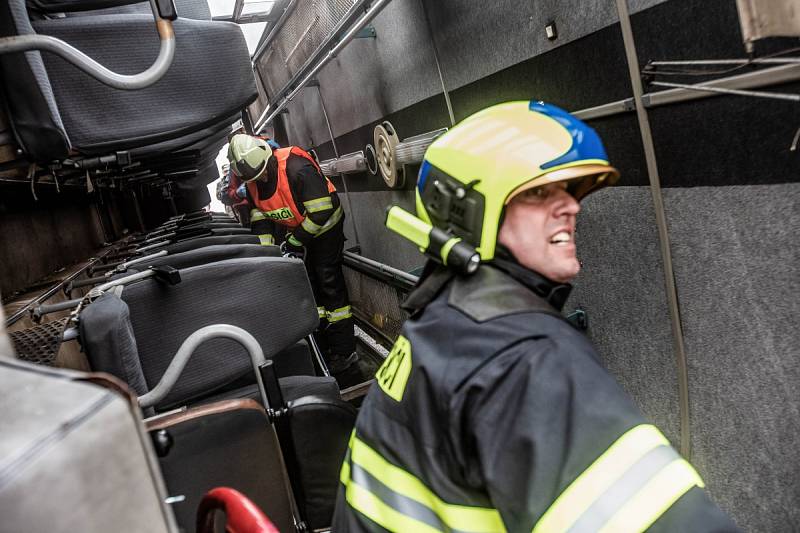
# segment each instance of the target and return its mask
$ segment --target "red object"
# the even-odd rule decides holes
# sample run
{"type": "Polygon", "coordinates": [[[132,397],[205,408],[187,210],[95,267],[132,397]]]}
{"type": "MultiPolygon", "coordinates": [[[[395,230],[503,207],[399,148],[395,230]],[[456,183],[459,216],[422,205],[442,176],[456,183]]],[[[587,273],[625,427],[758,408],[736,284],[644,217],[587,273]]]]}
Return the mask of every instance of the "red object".
{"type": "Polygon", "coordinates": [[[213,533],[215,511],[223,511],[226,515],[226,533],[279,533],[279,531],[257,506],[247,497],[234,489],[226,487],[218,487],[205,494],[198,508],[197,517],[197,533],[213,533]]]}
{"type": "MultiPolygon", "coordinates": [[[[289,156],[294,155],[300,156],[310,161],[322,175],[320,168],[312,156],[300,148],[293,145],[293,147],[277,149],[273,151],[278,163],[278,181],[275,193],[270,198],[264,199],[259,198],[257,186],[254,180],[247,184],[251,199],[259,210],[275,222],[291,228],[296,228],[302,223],[305,217],[298,212],[290,189],[286,169],[289,156]]],[[[329,193],[337,190],[329,179],[325,178],[329,193]]]]}

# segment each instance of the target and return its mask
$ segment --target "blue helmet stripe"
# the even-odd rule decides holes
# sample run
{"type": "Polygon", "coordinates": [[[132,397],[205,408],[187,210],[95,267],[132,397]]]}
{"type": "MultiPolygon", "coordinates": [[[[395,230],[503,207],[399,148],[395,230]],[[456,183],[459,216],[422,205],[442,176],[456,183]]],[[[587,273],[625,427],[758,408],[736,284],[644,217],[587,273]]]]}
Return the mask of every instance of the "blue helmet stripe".
{"type": "Polygon", "coordinates": [[[423,192],[426,181],[431,168],[431,164],[427,160],[423,160],[423,162],[420,168],[418,175],[418,179],[417,186],[420,194],[423,192]]]}
{"type": "Polygon", "coordinates": [[[578,161],[596,159],[608,161],[607,155],[598,134],[591,128],[581,121],[560,108],[540,101],[530,101],[529,110],[543,114],[555,120],[569,132],[572,138],[572,145],[566,153],[559,157],[541,165],[542,170],[578,161]]]}

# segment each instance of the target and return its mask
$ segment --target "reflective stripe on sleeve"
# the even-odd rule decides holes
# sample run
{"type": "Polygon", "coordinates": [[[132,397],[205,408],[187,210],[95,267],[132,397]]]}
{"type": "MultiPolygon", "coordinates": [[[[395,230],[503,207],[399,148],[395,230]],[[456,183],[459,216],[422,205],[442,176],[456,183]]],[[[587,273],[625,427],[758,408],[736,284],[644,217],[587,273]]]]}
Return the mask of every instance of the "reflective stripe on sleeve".
{"type": "Polygon", "coordinates": [[[655,521],[681,496],[695,485],[703,487],[703,482],[690,464],[681,458],[658,429],[651,425],[640,425],[628,431],[615,442],[561,494],[542,517],[533,529],[534,533],[606,531],[642,531],[655,521]]]}
{"type": "Polygon", "coordinates": [[[496,509],[449,504],[443,501],[413,475],[392,464],[357,437],[353,437],[339,477],[345,486],[345,496],[351,507],[384,528],[394,531],[420,531],[435,532],[442,531],[470,533],[501,532],[506,530],[496,509]]]}
{"type": "Polygon", "coordinates": [[[257,209],[251,209],[250,214],[250,219],[251,223],[267,219],[263,212],[257,209]]]}
{"type": "Polygon", "coordinates": [[[318,311],[318,315],[320,319],[324,319],[327,318],[327,312],[325,308],[321,306],[316,307],[318,311]]]}
{"type": "Polygon", "coordinates": [[[349,305],[327,312],[327,318],[330,323],[334,323],[352,317],[351,307],[352,306],[349,305]]]}
{"type": "Polygon", "coordinates": [[[300,225],[310,234],[317,237],[323,234],[334,226],[340,221],[343,215],[343,211],[341,206],[334,211],[324,225],[321,226],[315,223],[307,216],[300,225]]]}
{"type": "Polygon", "coordinates": [[[314,213],[322,211],[329,209],[333,209],[333,204],[331,196],[327,196],[303,202],[303,205],[306,209],[308,213],[314,213]]]}
{"type": "Polygon", "coordinates": [[[273,245],[276,243],[272,234],[259,234],[258,237],[260,241],[260,245],[264,245],[265,246],[269,245],[273,245]]]}

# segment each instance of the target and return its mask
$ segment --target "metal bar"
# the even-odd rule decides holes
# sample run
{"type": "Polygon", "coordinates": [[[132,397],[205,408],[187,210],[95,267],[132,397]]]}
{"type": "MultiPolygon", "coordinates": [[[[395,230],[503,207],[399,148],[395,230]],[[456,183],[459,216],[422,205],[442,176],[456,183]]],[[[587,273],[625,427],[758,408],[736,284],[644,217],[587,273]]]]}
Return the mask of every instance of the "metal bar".
{"type": "Polygon", "coordinates": [[[265,363],[266,359],[258,342],[250,333],[236,326],[223,324],[217,324],[204,327],[194,332],[183,342],[156,386],[147,393],[138,398],[139,406],[144,408],[153,406],[164,399],[174,386],[188,361],[198,347],[207,340],[218,338],[227,338],[235,341],[248,351],[256,376],[259,390],[264,407],[268,409],[270,404],[267,398],[259,367],[265,363]]]}
{"type": "MultiPolygon", "coordinates": [[[[283,100],[275,106],[271,106],[265,110],[262,116],[268,112],[271,114],[264,120],[259,119],[259,121],[256,125],[256,130],[260,131],[263,126],[273,120],[297,94],[301,90],[309,83],[328,62],[338,55],[339,52],[350,42],[361,29],[374,19],[380,12],[392,0],[376,0],[369,9],[347,32],[341,39],[321,60],[317,62],[305,76],[283,100]]],[[[293,86],[291,82],[280,93],[293,86]]],[[[298,72],[305,72],[305,68],[298,72]]],[[[335,37],[336,32],[331,35],[335,37]]]]}
{"type": "Polygon", "coordinates": [[[434,55],[435,62],[443,92],[447,108],[451,126],[455,126],[455,121],[453,109],[449,94],[443,76],[442,70],[440,64],[438,51],[428,13],[425,7],[425,0],[420,0],[421,6],[425,20],[431,43],[432,50],[434,55]]]}
{"type": "Polygon", "coordinates": [[[705,65],[709,66],[722,65],[757,64],[783,64],[800,63],[800,57],[787,57],[785,58],[773,58],[733,59],[711,60],[683,60],[661,61],[651,61],[647,65],[660,66],[701,66],[705,65]]]}
{"type": "Polygon", "coordinates": [[[661,190],[660,181],[654,145],[647,112],[643,100],[643,91],[640,71],[628,8],[627,0],[616,0],[634,99],[645,155],[658,232],[661,255],[664,268],[666,295],[671,321],[672,334],[677,366],[680,419],[680,449],[683,456],[688,460],[691,456],[689,396],[688,385],[688,369],[683,337],[681,317],[672,261],[669,235],[661,190]]]}
{"type": "MultiPolygon", "coordinates": [[[[337,147],[329,118],[319,84],[317,84],[317,89],[323,114],[327,127],[335,156],[338,159],[340,155],[337,147]]],[[[352,199],[351,199],[344,174],[340,174],[345,191],[345,196],[348,202],[348,207],[351,214],[351,224],[353,228],[354,236],[357,246],[360,243],[354,215],[352,199]]]]}
{"type": "Polygon", "coordinates": [[[79,298],[78,299],[68,300],[52,304],[43,304],[33,308],[31,314],[34,319],[38,321],[41,317],[47,314],[58,312],[75,308],[83,299],[79,298]]]}
{"type": "MultiPolygon", "coordinates": [[[[679,88],[643,94],[642,100],[645,107],[652,108],[675,103],[692,101],[717,96],[715,93],[697,90],[697,87],[717,87],[733,89],[752,89],[800,81],[800,65],[790,64],[765,69],[754,72],[723,78],[695,85],[695,89],[689,89],[679,88]]],[[[634,110],[633,97],[573,112],[572,114],[583,120],[589,120],[616,115],[634,110]]]]}
{"type": "Polygon", "coordinates": [[[244,0],[235,0],[235,2],[231,18],[234,23],[240,23],[239,18],[240,19],[244,4],[244,0]]]}
{"type": "Polygon", "coordinates": [[[173,60],[175,49],[175,38],[171,20],[160,18],[155,2],[150,2],[160,40],[160,48],[159,53],[153,64],[143,72],[133,75],[124,75],[111,71],[82,52],[63,41],[52,36],[32,34],[0,38],[0,54],[38,50],[49,52],[61,57],[104,84],[116,89],[127,90],[136,90],[148,87],[161,79],[168,70],[173,60]]]}
{"type": "Polygon", "coordinates": [[[10,327],[28,313],[30,309],[39,305],[63,289],[64,286],[84,273],[87,269],[95,264],[99,261],[106,255],[117,248],[111,246],[97,257],[91,259],[75,272],[54,285],[38,297],[32,300],[19,309],[6,320],[6,327],[10,327]]]}
{"type": "Polygon", "coordinates": [[[750,91],[734,89],[728,89],[716,87],[711,87],[699,85],[683,84],[668,82],[650,82],[650,85],[656,86],[685,89],[697,91],[702,91],[752,97],[792,101],[793,102],[800,102],[800,94],[775,93],[760,91],[750,91]]]}
{"type": "Polygon", "coordinates": [[[313,334],[310,334],[306,339],[315,358],[317,365],[322,372],[324,376],[329,376],[331,375],[323,356],[322,352],[313,334]]]}
{"type": "Polygon", "coordinates": [[[418,277],[398,269],[347,251],[343,252],[344,264],[354,269],[369,275],[374,275],[376,279],[381,278],[394,284],[398,288],[408,291],[412,290],[416,285],[419,279],[418,277]]]}

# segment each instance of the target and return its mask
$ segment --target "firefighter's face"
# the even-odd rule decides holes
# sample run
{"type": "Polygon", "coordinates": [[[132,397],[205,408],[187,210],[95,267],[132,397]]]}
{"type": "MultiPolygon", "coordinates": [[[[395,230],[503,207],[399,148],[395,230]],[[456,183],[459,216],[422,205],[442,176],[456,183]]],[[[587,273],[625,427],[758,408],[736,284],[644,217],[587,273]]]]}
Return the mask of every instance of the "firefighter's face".
{"type": "Polygon", "coordinates": [[[579,203],[566,190],[566,183],[558,182],[522,192],[513,198],[506,208],[506,215],[498,235],[498,241],[507,247],[523,266],[535,271],[555,282],[565,283],[570,281],[579,273],[580,265],[577,258],[574,239],[575,233],[576,216],[580,209],[579,203]]]}

